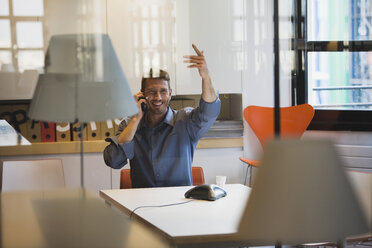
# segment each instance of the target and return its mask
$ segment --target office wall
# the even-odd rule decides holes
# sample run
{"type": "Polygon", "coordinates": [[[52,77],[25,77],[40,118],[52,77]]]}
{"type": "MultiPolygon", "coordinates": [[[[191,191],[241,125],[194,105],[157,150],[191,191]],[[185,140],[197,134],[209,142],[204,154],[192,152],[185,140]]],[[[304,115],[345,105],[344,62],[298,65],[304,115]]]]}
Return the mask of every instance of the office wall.
{"type": "MultiPolygon", "coordinates": [[[[217,149],[197,149],[195,153],[194,166],[199,166],[203,167],[206,183],[215,183],[215,175],[227,175],[227,183],[243,183],[244,179],[246,166],[242,166],[238,156],[242,156],[242,149],[238,148],[221,148],[217,149]]],[[[85,187],[98,194],[100,189],[118,189],[120,186],[120,169],[112,169],[106,166],[104,162],[102,153],[84,153],[84,175],[85,187]]],[[[80,187],[80,154],[60,154],[56,155],[10,156],[5,156],[0,159],[4,161],[9,160],[32,160],[52,158],[59,158],[62,160],[64,172],[65,182],[67,188],[76,188],[80,187]]],[[[124,168],[129,168],[129,164],[123,167],[124,168]]]]}
{"type": "Polygon", "coordinates": [[[223,175],[227,176],[227,183],[244,183],[246,169],[247,169],[246,165],[242,163],[239,159],[243,154],[242,148],[220,148],[218,149],[197,149],[194,156],[193,166],[199,166],[203,167],[206,183],[216,183],[215,179],[217,175],[223,175]]]}
{"type": "Polygon", "coordinates": [[[77,33],[107,33],[106,26],[106,0],[62,0],[64,1],[56,0],[45,0],[45,17],[47,37],[48,42],[52,35],[77,33]]]}

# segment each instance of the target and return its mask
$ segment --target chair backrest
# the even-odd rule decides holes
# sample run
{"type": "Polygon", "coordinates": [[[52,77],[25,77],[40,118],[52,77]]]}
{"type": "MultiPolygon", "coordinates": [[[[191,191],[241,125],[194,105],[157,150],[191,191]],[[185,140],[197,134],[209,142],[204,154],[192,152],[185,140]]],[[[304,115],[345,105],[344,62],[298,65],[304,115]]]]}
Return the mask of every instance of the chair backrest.
{"type": "MultiPolygon", "coordinates": [[[[120,175],[120,189],[125,189],[132,188],[132,185],[130,175],[130,169],[122,169],[120,175]]],[[[205,183],[204,174],[202,167],[192,167],[192,171],[193,185],[200,185],[205,183]]]]}
{"type": "Polygon", "coordinates": [[[65,182],[62,163],[62,159],[43,159],[39,160],[17,161],[2,161],[2,178],[1,191],[17,191],[40,190],[45,190],[61,188],[65,188],[65,182]]]}
{"type": "Polygon", "coordinates": [[[120,175],[120,189],[125,189],[132,188],[132,186],[130,174],[130,169],[122,169],[120,175]]]}
{"type": "MultiPolygon", "coordinates": [[[[295,105],[297,106],[284,107],[280,108],[280,132],[281,137],[293,137],[300,138],[303,134],[307,128],[314,115],[314,110],[312,106],[308,104],[295,105]]],[[[250,105],[244,109],[243,115],[245,119],[256,135],[262,145],[264,145],[268,140],[273,139],[275,134],[274,127],[274,107],[266,107],[250,105]]]]}
{"type": "Polygon", "coordinates": [[[204,174],[202,167],[192,167],[192,172],[193,184],[194,186],[199,185],[201,185],[205,183],[204,174]]]}

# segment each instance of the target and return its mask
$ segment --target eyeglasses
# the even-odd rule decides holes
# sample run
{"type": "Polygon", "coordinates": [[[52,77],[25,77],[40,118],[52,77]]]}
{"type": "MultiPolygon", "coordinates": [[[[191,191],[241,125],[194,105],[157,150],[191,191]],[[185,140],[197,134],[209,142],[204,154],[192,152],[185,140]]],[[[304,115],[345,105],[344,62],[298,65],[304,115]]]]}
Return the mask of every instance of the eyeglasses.
{"type": "Polygon", "coordinates": [[[169,93],[168,89],[162,89],[159,91],[153,90],[149,90],[145,91],[145,95],[153,97],[156,97],[160,92],[161,97],[166,97],[169,93]]]}

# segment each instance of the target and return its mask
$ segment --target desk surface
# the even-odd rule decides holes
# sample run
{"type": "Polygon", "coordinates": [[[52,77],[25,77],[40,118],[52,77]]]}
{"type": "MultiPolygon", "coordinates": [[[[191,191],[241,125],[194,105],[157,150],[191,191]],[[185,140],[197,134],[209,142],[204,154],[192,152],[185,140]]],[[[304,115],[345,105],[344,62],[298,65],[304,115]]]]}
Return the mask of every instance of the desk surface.
{"type": "Polygon", "coordinates": [[[105,206],[104,201],[88,191],[76,190],[54,190],[49,191],[9,192],[2,192],[0,195],[0,247],[37,247],[41,248],[46,247],[120,247],[168,247],[168,244],[157,236],[151,229],[147,228],[142,224],[130,221],[123,215],[105,206]]]}
{"type": "Polygon", "coordinates": [[[0,146],[8,146],[27,145],[31,145],[31,143],[21,135],[16,132],[16,131],[6,120],[0,119],[0,146]]]}
{"type": "MultiPolygon", "coordinates": [[[[216,201],[212,201],[194,200],[185,204],[163,207],[159,207],[141,208],[134,211],[134,216],[153,228],[168,239],[172,244],[182,244],[202,242],[230,241],[234,241],[240,220],[244,210],[250,192],[250,188],[240,184],[229,184],[224,187],[227,192],[227,196],[216,201]]],[[[100,190],[100,195],[107,201],[120,209],[128,215],[135,209],[140,206],[156,206],[189,201],[190,199],[184,198],[184,194],[191,186],[185,187],[149,188],[144,189],[100,190]]]]}

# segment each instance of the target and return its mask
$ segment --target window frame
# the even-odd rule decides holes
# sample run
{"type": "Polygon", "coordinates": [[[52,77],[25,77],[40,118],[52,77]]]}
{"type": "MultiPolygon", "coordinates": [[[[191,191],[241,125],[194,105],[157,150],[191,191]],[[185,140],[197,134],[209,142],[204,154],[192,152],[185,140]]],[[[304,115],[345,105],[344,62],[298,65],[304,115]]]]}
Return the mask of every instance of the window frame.
{"type": "MultiPolygon", "coordinates": [[[[294,36],[292,44],[293,49],[295,52],[295,67],[292,76],[292,105],[308,103],[307,80],[307,70],[308,52],[339,52],[372,51],[372,40],[364,41],[307,41],[306,37],[307,31],[307,0],[294,0],[294,18],[293,22],[294,36]]],[[[307,130],[351,131],[372,131],[372,110],[335,110],[315,109],[315,115],[307,130]]]]}
{"type": "Polygon", "coordinates": [[[0,20],[9,20],[10,24],[11,46],[7,48],[0,47],[0,51],[8,51],[11,53],[13,69],[17,72],[19,72],[19,68],[18,53],[22,51],[42,51],[45,55],[45,49],[47,42],[47,36],[45,20],[45,15],[46,9],[45,4],[45,0],[43,0],[44,16],[15,16],[13,13],[13,0],[8,0],[9,11],[9,15],[0,16],[0,20]],[[43,30],[43,47],[37,48],[20,48],[17,43],[17,36],[16,31],[17,33],[16,26],[17,22],[41,22],[43,30]]]}

